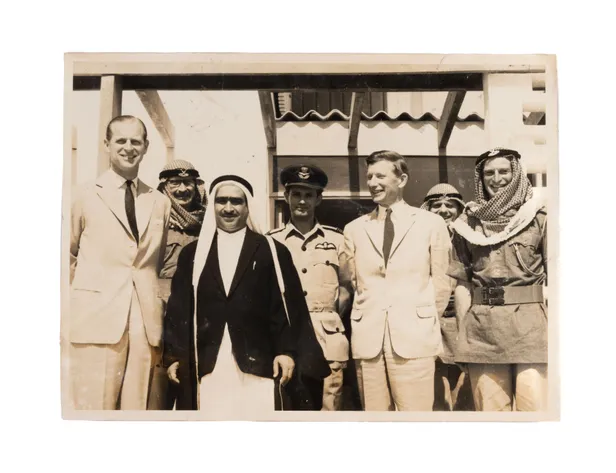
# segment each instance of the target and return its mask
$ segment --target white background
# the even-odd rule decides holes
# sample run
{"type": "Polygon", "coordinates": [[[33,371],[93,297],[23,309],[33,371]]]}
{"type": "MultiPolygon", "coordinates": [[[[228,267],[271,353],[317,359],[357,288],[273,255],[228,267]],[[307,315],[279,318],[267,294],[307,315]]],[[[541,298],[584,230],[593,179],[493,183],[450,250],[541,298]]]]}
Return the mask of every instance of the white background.
{"type": "Polygon", "coordinates": [[[600,2],[587,1],[565,6],[564,2],[429,2],[353,2],[214,2],[133,2],[112,0],[103,2],[10,3],[3,7],[1,91],[2,226],[3,279],[2,288],[2,387],[0,391],[2,471],[148,471],[179,470],[193,466],[195,470],[232,471],[243,469],[277,471],[557,471],[564,469],[587,472],[612,470],[615,386],[614,345],[614,231],[614,128],[613,61],[614,19],[600,2]],[[561,423],[525,424],[428,423],[424,424],[261,424],[69,422],[60,420],[59,353],[61,198],[63,149],[63,52],[263,52],[554,53],[558,55],[561,205],[561,230],[561,423]]]}

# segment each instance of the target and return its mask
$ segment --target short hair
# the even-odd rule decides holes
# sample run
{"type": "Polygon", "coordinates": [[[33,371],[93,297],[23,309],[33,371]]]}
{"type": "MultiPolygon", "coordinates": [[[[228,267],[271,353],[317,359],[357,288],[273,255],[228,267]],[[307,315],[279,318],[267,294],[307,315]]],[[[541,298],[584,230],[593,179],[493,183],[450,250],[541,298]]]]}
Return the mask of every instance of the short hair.
{"type": "Polygon", "coordinates": [[[143,121],[136,117],[129,115],[123,115],[113,118],[108,124],[106,130],[106,139],[109,141],[112,137],[112,132],[111,128],[114,123],[121,123],[129,121],[134,120],[140,123],[144,131],[143,136],[144,141],[148,140],[147,139],[147,129],[143,121]]]}
{"type": "Polygon", "coordinates": [[[403,156],[398,153],[394,151],[384,150],[376,151],[372,153],[366,158],[366,162],[367,166],[373,165],[377,162],[385,160],[391,162],[394,166],[394,172],[397,177],[399,177],[403,174],[409,175],[408,166],[403,156]]]}

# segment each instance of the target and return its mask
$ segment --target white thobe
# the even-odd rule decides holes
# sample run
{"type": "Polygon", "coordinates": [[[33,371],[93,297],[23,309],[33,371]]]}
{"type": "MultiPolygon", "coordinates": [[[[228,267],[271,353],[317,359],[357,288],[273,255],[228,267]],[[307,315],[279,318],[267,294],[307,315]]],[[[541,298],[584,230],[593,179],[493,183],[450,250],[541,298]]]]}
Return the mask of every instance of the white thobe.
{"type": "MultiPolygon", "coordinates": [[[[232,345],[228,330],[228,326],[225,322],[224,333],[213,372],[203,377],[200,384],[200,410],[207,413],[207,417],[213,419],[251,419],[266,415],[274,411],[274,380],[260,377],[242,372],[238,366],[232,352],[232,345]]],[[[224,288],[227,296],[234,276],[246,233],[246,228],[234,233],[227,233],[219,229],[217,238],[219,266],[224,288]]]]}

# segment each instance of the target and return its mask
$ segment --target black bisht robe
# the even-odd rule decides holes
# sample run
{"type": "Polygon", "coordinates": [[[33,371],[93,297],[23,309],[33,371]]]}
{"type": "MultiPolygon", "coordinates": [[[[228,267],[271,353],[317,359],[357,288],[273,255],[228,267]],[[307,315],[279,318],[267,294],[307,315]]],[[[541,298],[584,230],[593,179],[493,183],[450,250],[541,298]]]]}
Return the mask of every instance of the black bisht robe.
{"type": "MultiPolygon", "coordinates": [[[[247,229],[234,278],[228,296],[225,293],[218,262],[217,239],[215,235],[198,286],[197,341],[199,357],[199,378],[213,371],[225,324],[228,324],[235,358],[241,371],[264,377],[272,377],[273,358],[280,354],[287,354],[295,360],[294,378],[301,376],[320,381],[331,373],[315,334],[299,278],[288,249],[282,244],[275,242],[285,287],[285,297],[290,322],[289,326],[282,302],[270,248],[265,237],[247,229]]],[[[179,360],[178,378],[180,382],[176,404],[176,410],[195,410],[197,406],[197,380],[194,345],[192,273],[197,242],[193,242],[182,250],[171,286],[171,292],[164,321],[163,345],[165,367],[179,360]]],[[[284,402],[284,410],[301,408],[284,402]]],[[[273,393],[278,407],[280,403],[277,391],[273,393]]]]}

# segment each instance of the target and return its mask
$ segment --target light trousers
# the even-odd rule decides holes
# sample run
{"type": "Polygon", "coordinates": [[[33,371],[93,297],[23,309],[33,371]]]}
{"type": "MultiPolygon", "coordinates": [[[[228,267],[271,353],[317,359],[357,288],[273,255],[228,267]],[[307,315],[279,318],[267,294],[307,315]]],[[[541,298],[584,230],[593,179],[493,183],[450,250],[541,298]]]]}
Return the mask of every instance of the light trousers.
{"type": "Polygon", "coordinates": [[[412,359],[406,359],[397,355],[392,346],[388,324],[386,324],[383,348],[380,354],[372,359],[356,359],[358,384],[363,407],[365,411],[432,411],[434,399],[434,387],[435,357],[427,357],[412,359]]]}
{"type": "Polygon", "coordinates": [[[76,409],[97,410],[143,410],[147,409],[148,395],[154,362],[159,356],[160,350],[154,348],[149,344],[136,291],[133,290],[127,326],[119,342],[115,344],[82,344],[72,343],[70,349],[70,370],[73,389],[73,401],[76,409]]]}
{"type": "Polygon", "coordinates": [[[539,411],[547,409],[547,364],[543,363],[536,364],[469,364],[468,368],[476,410],[481,411],[539,411]]]}

